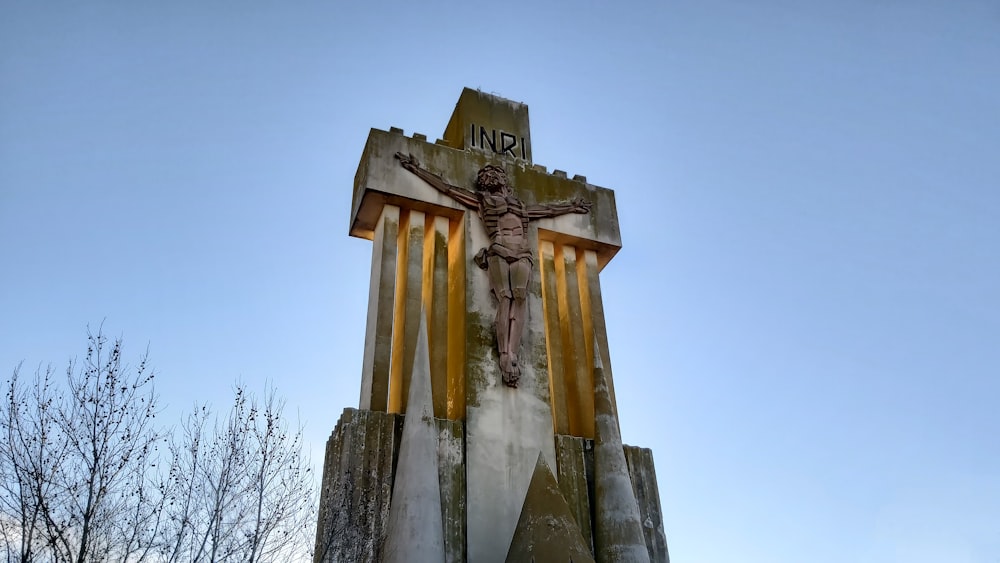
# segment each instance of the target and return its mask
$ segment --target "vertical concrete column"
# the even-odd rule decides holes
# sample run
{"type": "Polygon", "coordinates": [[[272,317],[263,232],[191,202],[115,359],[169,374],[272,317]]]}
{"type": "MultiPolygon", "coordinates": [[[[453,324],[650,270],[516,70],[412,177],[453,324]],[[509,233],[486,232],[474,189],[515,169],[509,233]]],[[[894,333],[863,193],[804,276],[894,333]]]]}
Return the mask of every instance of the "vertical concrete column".
{"type": "Polygon", "coordinates": [[[554,247],[553,264],[556,290],[554,303],[558,312],[557,329],[559,334],[557,338],[561,346],[560,354],[563,360],[557,376],[561,381],[564,391],[564,398],[566,405],[566,410],[568,434],[577,436],[581,435],[578,398],[576,391],[576,364],[581,361],[574,346],[575,341],[570,327],[572,303],[568,301],[566,266],[563,246],[559,245],[554,247]]]}
{"type": "Polygon", "coordinates": [[[423,258],[423,300],[427,311],[431,383],[433,394],[433,415],[437,418],[447,418],[448,372],[449,341],[448,336],[448,256],[449,222],[447,217],[427,215],[426,219],[423,258]]]}
{"type": "Polygon", "coordinates": [[[368,313],[363,361],[361,393],[359,407],[364,410],[386,411],[387,407],[392,349],[393,319],[394,302],[396,290],[397,251],[400,214],[399,206],[385,205],[374,230],[368,313]]]}
{"type": "Polygon", "coordinates": [[[554,244],[549,241],[540,241],[539,266],[543,297],[543,307],[545,322],[545,332],[551,402],[552,404],[554,433],[566,435],[570,434],[569,412],[567,402],[567,386],[564,374],[566,369],[561,325],[559,319],[560,314],[554,244]]]}
{"type": "Polygon", "coordinates": [[[402,213],[398,240],[399,254],[397,262],[397,281],[395,303],[393,340],[390,379],[388,412],[401,413],[405,411],[417,340],[422,302],[424,232],[425,228],[425,213],[414,210],[407,210],[402,213]]]}
{"type": "MultiPolygon", "coordinates": [[[[590,295],[588,283],[588,265],[586,261],[586,250],[581,248],[574,248],[575,254],[575,271],[567,274],[576,276],[576,286],[578,290],[581,314],[582,341],[584,353],[582,357],[592,359],[594,355],[594,337],[590,295]]],[[[588,363],[588,373],[592,373],[593,366],[588,363]]],[[[591,374],[590,386],[595,385],[591,374]]]]}
{"type": "Polygon", "coordinates": [[[447,418],[453,420],[466,420],[466,308],[467,276],[466,235],[467,215],[461,219],[450,221],[447,261],[448,259],[448,322],[447,337],[448,341],[447,378],[447,418]]]}
{"type": "MultiPolygon", "coordinates": [[[[579,269],[581,296],[586,313],[586,321],[590,329],[590,333],[586,335],[587,341],[592,346],[595,341],[598,347],[598,354],[603,366],[603,370],[609,389],[612,407],[617,417],[617,405],[607,335],[607,331],[600,284],[598,260],[596,252],[584,249],[580,263],[583,267],[579,269]]],[[[586,357],[593,358],[595,353],[591,349],[586,357]]]]}
{"type": "Polygon", "coordinates": [[[573,360],[567,362],[566,376],[569,389],[567,393],[570,407],[570,427],[573,435],[590,438],[594,437],[593,408],[593,383],[591,370],[586,353],[587,349],[584,330],[584,317],[580,294],[579,280],[577,274],[577,249],[567,245],[560,248],[561,260],[557,259],[557,270],[563,280],[562,293],[560,304],[560,320],[563,331],[564,356],[573,360]]]}
{"type": "Polygon", "coordinates": [[[597,383],[594,392],[596,404],[596,435],[594,443],[594,536],[595,558],[598,563],[650,563],[642,522],[622,444],[618,420],[613,409],[607,384],[599,357],[594,360],[594,377],[597,383]]]}

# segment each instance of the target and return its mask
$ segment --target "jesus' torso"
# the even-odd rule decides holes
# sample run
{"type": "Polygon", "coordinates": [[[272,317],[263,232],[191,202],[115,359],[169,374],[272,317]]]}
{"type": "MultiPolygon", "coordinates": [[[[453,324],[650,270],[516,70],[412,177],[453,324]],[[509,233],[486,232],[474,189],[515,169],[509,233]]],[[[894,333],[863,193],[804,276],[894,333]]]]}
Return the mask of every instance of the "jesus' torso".
{"type": "Polygon", "coordinates": [[[527,241],[526,237],[528,218],[524,203],[512,194],[485,194],[480,191],[480,215],[492,243],[501,245],[513,251],[522,251],[527,250],[527,241]]]}

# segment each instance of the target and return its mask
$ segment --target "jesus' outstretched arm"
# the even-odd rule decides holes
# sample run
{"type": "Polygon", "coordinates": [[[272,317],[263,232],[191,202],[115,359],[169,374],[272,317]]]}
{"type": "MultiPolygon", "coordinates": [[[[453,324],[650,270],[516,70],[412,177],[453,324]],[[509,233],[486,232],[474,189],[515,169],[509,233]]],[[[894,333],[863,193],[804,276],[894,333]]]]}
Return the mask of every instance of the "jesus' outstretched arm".
{"type": "Polygon", "coordinates": [[[450,197],[468,208],[475,210],[479,210],[479,201],[474,193],[462,188],[447,183],[441,177],[421,168],[419,162],[411,155],[404,155],[396,151],[395,156],[400,162],[401,166],[415,175],[433,187],[440,192],[450,197]]]}
{"type": "Polygon", "coordinates": [[[536,219],[552,217],[573,213],[582,214],[588,213],[592,207],[592,203],[581,198],[577,198],[569,202],[531,205],[525,207],[529,219],[536,219]]]}

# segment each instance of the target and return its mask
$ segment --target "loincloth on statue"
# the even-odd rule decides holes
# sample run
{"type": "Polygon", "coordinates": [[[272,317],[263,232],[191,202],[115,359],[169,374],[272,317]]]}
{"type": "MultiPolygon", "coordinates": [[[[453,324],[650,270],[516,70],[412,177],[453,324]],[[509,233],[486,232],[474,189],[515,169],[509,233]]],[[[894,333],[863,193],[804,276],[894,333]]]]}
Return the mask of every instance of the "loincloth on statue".
{"type": "Polygon", "coordinates": [[[517,250],[509,248],[499,243],[493,243],[489,247],[480,249],[474,257],[474,263],[479,267],[484,270],[488,269],[488,258],[494,256],[502,258],[509,263],[516,262],[520,260],[526,260],[533,265],[534,261],[533,255],[531,251],[527,249],[517,250]]]}

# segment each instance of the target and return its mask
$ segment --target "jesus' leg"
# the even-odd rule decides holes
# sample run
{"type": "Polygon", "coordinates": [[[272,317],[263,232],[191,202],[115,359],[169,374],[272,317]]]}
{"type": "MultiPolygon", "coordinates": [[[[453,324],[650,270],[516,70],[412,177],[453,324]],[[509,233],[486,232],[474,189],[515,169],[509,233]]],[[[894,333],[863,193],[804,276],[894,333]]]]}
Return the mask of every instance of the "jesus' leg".
{"type": "Polygon", "coordinates": [[[509,339],[508,343],[512,366],[511,376],[513,381],[507,384],[515,387],[520,374],[519,354],[521,339],[527,320],[527,287],[530,281],[531,269],[531,261],[523,258],[509,265],[511,290],[513,297],[509,313],[509,339]]]}
{"type": "Polygon", "coordinates": [[[490,256],[487,271],[491,289],[497,301],[497,313],[494,321],[500,365],[504,381],[507,381],[512,370],[512,359],[510,353],[510,319],[513,296],[510,285],[510,266],[505,259],[498,256],[490,256]]]}

